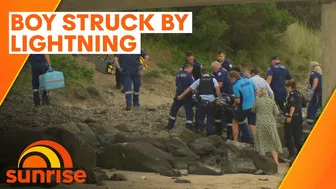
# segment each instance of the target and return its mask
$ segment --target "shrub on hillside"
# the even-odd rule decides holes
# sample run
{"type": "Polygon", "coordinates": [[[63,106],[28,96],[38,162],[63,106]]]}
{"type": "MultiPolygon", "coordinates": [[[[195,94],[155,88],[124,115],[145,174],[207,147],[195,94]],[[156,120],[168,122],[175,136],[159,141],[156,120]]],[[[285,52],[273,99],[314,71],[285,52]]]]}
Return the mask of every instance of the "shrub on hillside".
{"type": "Polygon", "coordinates": [[[63,72],[66,79],[71,82],[88,83],[92,83],[93,81],[94,71],[84,66],[78,64],[73,56],[65,55],[51,55],[52,67],[56,70],[58,70],[63,72]]]}

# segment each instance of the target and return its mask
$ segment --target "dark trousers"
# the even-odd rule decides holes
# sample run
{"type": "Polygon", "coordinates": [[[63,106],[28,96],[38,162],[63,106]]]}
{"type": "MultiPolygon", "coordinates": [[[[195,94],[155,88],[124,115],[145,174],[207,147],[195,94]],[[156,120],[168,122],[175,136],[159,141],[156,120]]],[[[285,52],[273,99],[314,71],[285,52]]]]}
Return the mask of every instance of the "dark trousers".
{"type": "Polygon", "coordinates": [[[186,114],[186,128],[190,130],[194,129],[192,125],[193,121],[194,114],[193,110],[192,101],[191,97],[185,99],[179,100],[175,98],[174,97],[174,101],[171,107],[169,120],[168,121],[168,126],[170,129],[174,128],[175,123],[176,119],[176,116],[180,108],[183,106],[185,110],[186,114]]]}
{"type": "Polygon", "coordinates": [[[303,120],[301,116],[293,116],[291,123],[285,123],[284,127],[286,144],[289,151],[291,157],[295,157],[296,153],[295,152],[295,147],[296,149],[298,154],[301,149],[303,144],[302,143],[302,132],[303,134],[302,124],[303,120]]]}
{"type": "Polygon", "coordinates": [[[274,98],[276,103],[279,107],[282,112],[285,112],[285,105],[287,94],[286,92],[282,93],[274,93],[274,98]]]}
{"type": "MultiPolygon", "coordinates": [[[[39,77],[39,76],[44,74],[46,73],[48,68],[47,67],[46,65],[41,65],[39,66],[32,66],[32,81],[33,95],[33,99],[35,106],[40,105],[41,101],[39,89],[40,88],[39,77]]],[[[43,104],[49,104],[48,92],[47,90],[43,90],[42,96],[42,100],[43,104]]]]}
{"type": "Polygon", "coordinates": [[[214,117],[213,117],[215,105],[214,102],[205,101],[201,100],[201,101],[198,105],[198,112],[197,110],[198,116],[198,129],[202,131],[205,129],[205,118],[207,118],[207,134],[210,135],[214,133],[214,117]]]}
{"type": "Polygon", "coordinates": [[[315,93],[309,103],[307,113],[307,123],[312,126],[313,124],[314,126],[315,118],[316,114],[319,108],[322,108],[322,102],[321,95],[317,95],[315,93]]]}
{"type": "Polygon", "coordinates": [[[121,87],[121,86],[123,83],[122,79],[122,75],[120,71],[118,70],[120,69],[116,69],[115,77],[116,79],[116,83],[117,87],[121,87]]]}
{"type": "Polygon", "coordinates": [[[122,79],[123,77],[123,84],[125,92],[126,104],[130,106],[131,104],[132,106],[132,95],[133,97],[133,105],[138,105],[139,103],[139,99],[141,83],[141,77],[139,73],[135,72],[129,72],[125,71],[123,74],[122,79]],[[132,83],[133,85],[133,91],[132,88],[132,83]]]}

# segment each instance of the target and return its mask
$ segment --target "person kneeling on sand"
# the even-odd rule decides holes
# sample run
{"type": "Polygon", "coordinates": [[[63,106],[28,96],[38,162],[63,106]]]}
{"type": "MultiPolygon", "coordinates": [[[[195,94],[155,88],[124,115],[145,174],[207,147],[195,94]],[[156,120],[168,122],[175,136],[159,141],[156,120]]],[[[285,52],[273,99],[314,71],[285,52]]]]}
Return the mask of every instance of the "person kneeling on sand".
{"type": "Polygon", "coordinates": [[[282,153],[282,147],[281,143],[280,138],[277,131],[276,118],[279,113],[279,111],[275,102],[271,97],[267,95],[267,92],[265,88],[261,88],[259,94],[259,95],[254,104],[252,111],[256,113],[256,129],[254,145],[255,145],[255,150],[261,154],[259,155],[265,155],[266,152],[271,152],[274,160],[277,165],[279,165],[278,157],[278,153],[282,153]]]}

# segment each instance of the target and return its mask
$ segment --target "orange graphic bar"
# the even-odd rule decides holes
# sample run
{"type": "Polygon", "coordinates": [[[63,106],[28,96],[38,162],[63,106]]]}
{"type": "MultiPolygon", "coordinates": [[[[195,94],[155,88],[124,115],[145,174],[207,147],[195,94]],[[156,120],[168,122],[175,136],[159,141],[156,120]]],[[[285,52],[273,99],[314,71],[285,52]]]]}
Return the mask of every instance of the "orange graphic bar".
{"type": "Polygon", "coordinates": [[[290,169],[279,188],[280,189],[332,189],[336,189],[336,176],[335,172],[336,168],[335,162],[336,158],[336,121],[335,117],[336,107],[336,90],[334,92],[315,126],[298,156],[296,160],[290,169]]]}
{"type": "Polygon", "coordinates": [[[0,6],[0,22],[2,27],[0,35],[0,50],[1,54],[0,71],[1,80],[0,89],[0,105],[1,105],[13,84],[21,70],[28,56],[29,55],[13,55],[9,54],[9,12],[54,12],[58,6],[61,0],[11,0],[7,1],[0,6]]]}

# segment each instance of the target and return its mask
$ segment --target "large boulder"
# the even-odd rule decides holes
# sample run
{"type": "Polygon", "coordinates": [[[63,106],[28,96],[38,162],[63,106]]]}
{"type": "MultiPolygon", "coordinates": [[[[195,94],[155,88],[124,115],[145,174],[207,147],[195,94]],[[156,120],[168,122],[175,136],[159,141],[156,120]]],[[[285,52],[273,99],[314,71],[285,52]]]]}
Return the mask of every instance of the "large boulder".
{"type": "Polygon", "coordinates": [[[62,145],[66,148],[70,155],[72,159],[74,166],[74,168],[87,169],[95,168],[96,166],[96,153],[94,149],[88,144],[84,142],[81,138],[69,131],[64,129],[53,127],[46,129],[45,134],[54,138],[62,145]]]}
{"type": "Polygon", "coordinates": [[[165,139],[156,138],[152,138],[145,136],[141,136],[141,135],[137,133],[132,133],[120,132],[115,135],[115,137],[110,142],[110,144],[126,143],[131,142],[136,142],[140,141],[148,143],[153,145],[163,151],[167,152],[167,147],[163,144],[164,140],[165,139]]]}
{"type": "Polygon", "coordinates": [[[98,155],[98,159],[97,163],[99,167],[106,168],[115,168],[125,170],[135,171],[154,172],[159,172],[163,170],[171,169],[172,167],[171,163],[174,159],[172,155],[161,150],[157,148],[151,144],[143,142],[132,142],[128,143],[120,143],[108,146],[109,147],[104,148],[102,152],[98,155]]]}
{"type": "Polygon", "coordinates": [[[266,174],[276,174],[278,171],[278,167],[277,165],[272,158],[265,156],[261,155],[257,155],[252,159],[254,159],[253,161],[256,168],[263,171],[266,174]]]}
{"type": "Polygon", "coordinates": [[[186,157],[186,159],[195,160],[199,159],[199,156],[197,155],[188,148],[188,147],[180,138],[176,137],[172,137],[171,139],[166,142],[166,145],[168,149],[169,153],[170,153],[175,156],[180,157],[186,157]]]}
{"type": "Polygon", "coordinates": [[[198,162],[195,162],[195,163],[189,166],[188,171],[189,174],[204,175],[222,175],[220,166],[217,165],[213,166],[198,162]]]}
{"type": "Polygon", "coordinates": [[[69,123],[64,123],[59,125],[55,125],[56,128],[58,128],[70,131],[70,132],[84,140],[87,143],[93,145],[97,145],[99,144],[95,133],[94,132],[91,128],[91,127],[86,124],[87,123],[83,123],[67,122],[69,123]]]}
{"type": "Polygon", "coordinates": [[[198,155],[203,156],[211,153],[215,151],[216,149],[214,145],[213,146],[212,141],[205,137],[201,138],[196,139],[194,142],[193,142],[189,144],[190,149],[198,155]]]}

